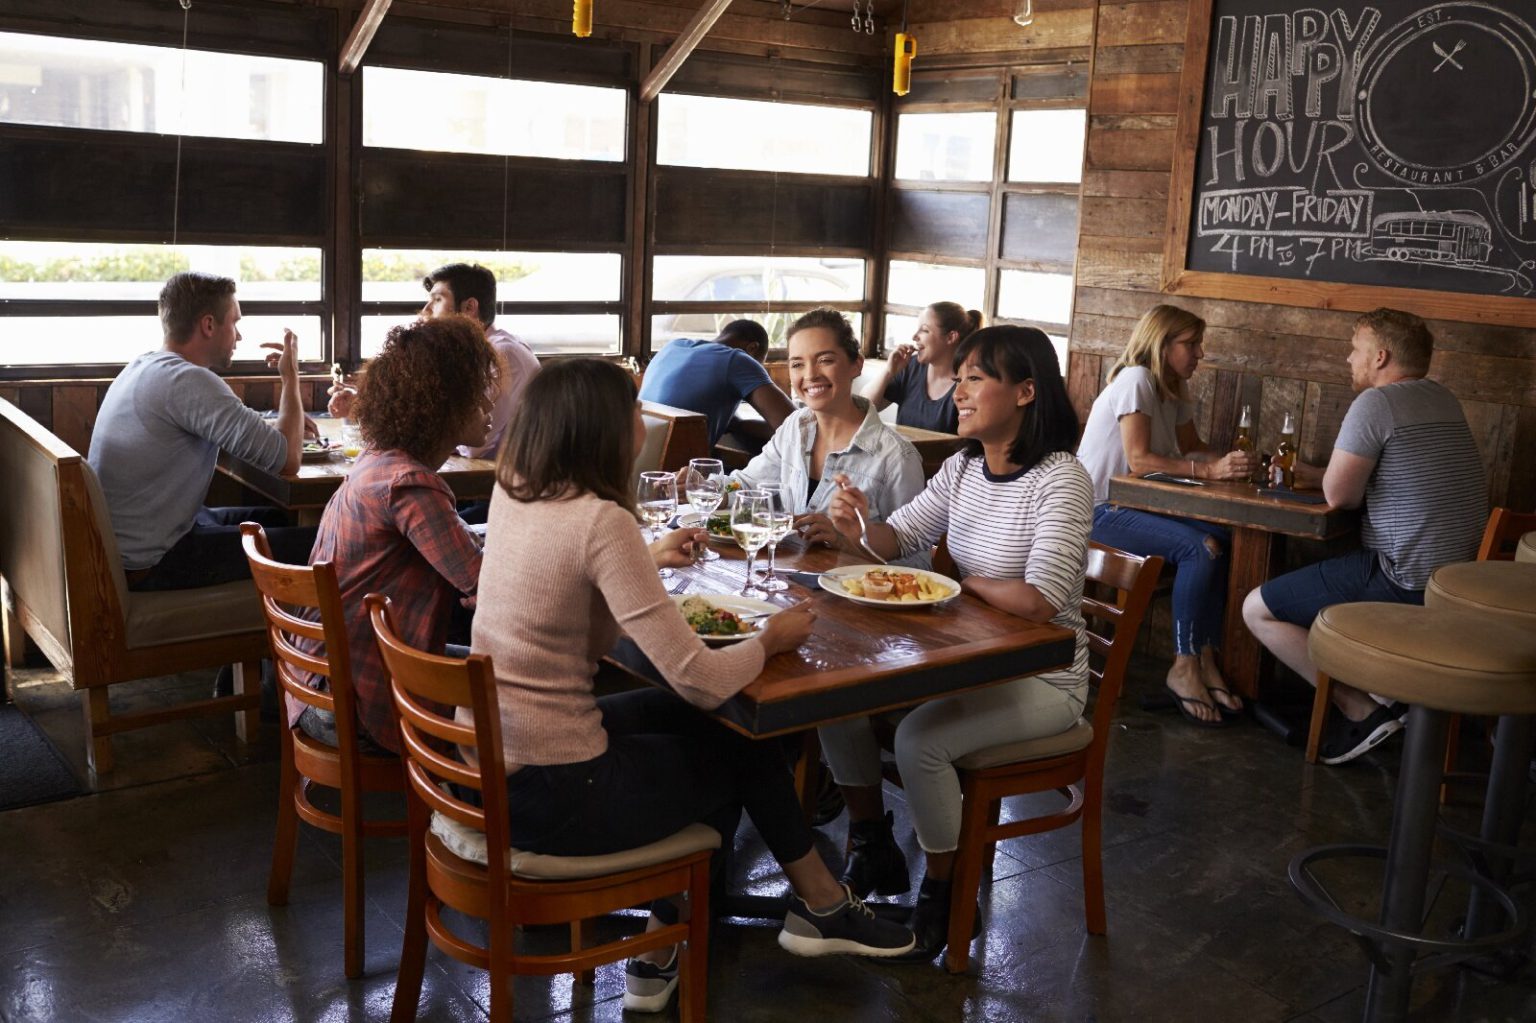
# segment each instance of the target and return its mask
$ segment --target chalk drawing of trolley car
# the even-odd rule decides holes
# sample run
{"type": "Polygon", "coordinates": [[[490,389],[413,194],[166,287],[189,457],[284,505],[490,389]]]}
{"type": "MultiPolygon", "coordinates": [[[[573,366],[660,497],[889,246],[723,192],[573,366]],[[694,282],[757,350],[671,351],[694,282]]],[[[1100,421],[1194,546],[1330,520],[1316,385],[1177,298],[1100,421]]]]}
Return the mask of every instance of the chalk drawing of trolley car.
{"type": "Polygon", "coordinates": [[[1371,245],[1374,257],[1402,261],[1429,262],[1460,264],[1484,264],[1492,251],[1492,231],[1486,219],[1469,209],[1437,212],[1403,212],[1378,215],[1373,221],[1371,245]]]}

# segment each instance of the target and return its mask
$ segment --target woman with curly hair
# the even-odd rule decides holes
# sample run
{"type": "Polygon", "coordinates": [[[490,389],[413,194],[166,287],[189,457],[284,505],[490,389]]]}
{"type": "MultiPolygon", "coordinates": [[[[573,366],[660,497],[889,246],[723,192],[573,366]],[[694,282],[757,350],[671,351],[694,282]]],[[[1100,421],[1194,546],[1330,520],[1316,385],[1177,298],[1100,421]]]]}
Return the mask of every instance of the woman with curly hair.
{"type": "MultiPolygon", "coordinates": [[[[456,514],[454,495],[437,470],[458,445],[482,446],[490,425],[491,393],[504,365],[476,320],[456,315],[393,328],[364,379],[352,415],[359,422],[367,446],[324,510],[310,562],[329,561],[336,567],[346,621],[362,736],[384,749],[399,753],[399,733],[392,714],[388,681],[363,603],[363,595],[374,590],[391,594],[404,640],[420,649],[442,652],[454,604],[477,589],[482,556],[476,539],[456,514]]],[[[334,745],[334,724],[326,713],[310,707],[296,720],[307,735],[334,745]]]]}

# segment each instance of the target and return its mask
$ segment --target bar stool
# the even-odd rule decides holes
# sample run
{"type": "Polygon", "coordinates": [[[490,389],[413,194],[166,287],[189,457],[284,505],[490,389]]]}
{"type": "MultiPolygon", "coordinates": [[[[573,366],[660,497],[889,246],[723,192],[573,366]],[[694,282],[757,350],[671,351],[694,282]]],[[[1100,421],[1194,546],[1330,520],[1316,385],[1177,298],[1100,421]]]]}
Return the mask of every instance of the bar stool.
{"type": "Polygon", "coordinates": [[[1372,961],[1365,1014],[1368,1021],[1401,1020],[1407,1013],[1414,960],[1420,952],[1434,953],[1435,965],[1489,952],[1520,939],[1528,921],[1516,902],[1499,885],[1463,867],[1437,868],[1481,891],[1506,914],[1507,925],[1499,932],[1474,938],[1433,938],[1421,933],[1450,713],[1497,715],[1536,713],[1536,637],[1532,631],[1472,613],[1388,603],[1361,603],[1330,606],[1320,613],[1309,633],[1309,653],[1320,670],[1371,693],[1411,704],[1388,848],[1356,844],[1323,846],[1303,851],[1290,862],[1287,876],[1302,898],[1319,914],[1357,935],[1372,961]],[[1374,923],[1346,913],[1310,871],[1313,862],[1338,857],[1385,859],[1380,921],[1374,923]]]}
{"type": "Polygon", "coordinates": [[[1536,532],[1531,532],[1523,535],[1519,541],[1517,546],[1514,560],[1518,563],[1536,563],[1536,532]]]}
{"type": "MultiPolygon", "coordinates": [[[[1524,814],[1528,769],[1536,739],[1536,717],[1507,714],[1498,718],[1480,833],[1477,837],[1444,827],[1447,836],[1467,849],[1479,871],[1501,885],[1508,883],[1519,859],[1518,838],[1524,814]]],[[[1536,565],[1501,560],[1444,565],[1433,574],[1425,590],[1425,607],[1469,612],[1530,631],[1536,630],[1536,565]]],[[[1488,929],[1488,902],[1475,890],[1469,906],[1465,934],[1475,938],[1488,929]]]]}

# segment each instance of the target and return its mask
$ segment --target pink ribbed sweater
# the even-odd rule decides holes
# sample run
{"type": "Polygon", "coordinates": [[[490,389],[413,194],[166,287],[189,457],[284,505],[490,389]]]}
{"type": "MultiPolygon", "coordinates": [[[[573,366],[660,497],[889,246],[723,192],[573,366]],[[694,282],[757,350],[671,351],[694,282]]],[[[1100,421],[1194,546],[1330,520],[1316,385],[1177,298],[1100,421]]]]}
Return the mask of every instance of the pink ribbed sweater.
{"type": "Polygon", "coordinates": [[[495,665],[505,758],[509,772],[521,766],[578,763],[604,753],[608,744],[591,686],[597,663],[623,631],[633,639],[682,698],[703,708],[714,708],[762,672],[764,647],[755,639],[712,650],[691,631],[664,588],[635,518],[616,504],[588,495],[526,504],[512,500],[498,487],[493,497],[472,636],[472,651],[489,655],[495,665]]]}

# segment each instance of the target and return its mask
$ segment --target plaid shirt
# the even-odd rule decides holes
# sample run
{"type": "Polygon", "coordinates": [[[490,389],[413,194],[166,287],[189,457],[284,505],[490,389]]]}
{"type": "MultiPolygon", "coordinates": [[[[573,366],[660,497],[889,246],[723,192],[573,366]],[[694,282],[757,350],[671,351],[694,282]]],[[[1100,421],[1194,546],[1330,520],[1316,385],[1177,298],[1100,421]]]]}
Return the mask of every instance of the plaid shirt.
{"type": "MultiPolygon", "coordinates": [[[[378,591],[391,597],[402,640],[420,649],[441,653],[445,644],[450,614],[460,595],[476,592],[482,559],[479,544],[456,513],[453,492],[437,473],[400,451],[365,451],[325,508],[310,561],[331,561],[336,567],[349,640],[352,674],[363,732],[383,747],[399,753],[400,737],[393,710],[389,682],[363,601],[365,594],[378,591]]],[[[305,640],[300,645],[313,654],[324,644],[305,640]]]]}

